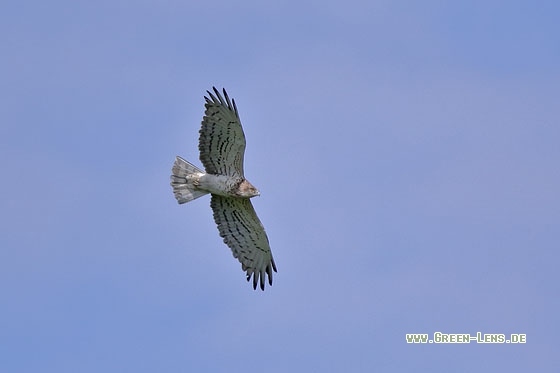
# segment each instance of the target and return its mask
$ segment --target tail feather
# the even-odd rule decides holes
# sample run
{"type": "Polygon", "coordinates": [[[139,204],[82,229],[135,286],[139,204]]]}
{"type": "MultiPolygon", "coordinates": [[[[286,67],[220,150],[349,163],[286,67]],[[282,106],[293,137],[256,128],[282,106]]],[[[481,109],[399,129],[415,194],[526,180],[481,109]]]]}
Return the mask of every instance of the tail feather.
{"type": "Polygon", "coordinates": [[[181,204],[191,201],[208,193],[207,191],[200,190],[196,187],[196,183],[200,177],[204,172],[181,157],[177,156],[174,164],[172,168],[171,183],[175,197],[180,205],[181,204]]]}

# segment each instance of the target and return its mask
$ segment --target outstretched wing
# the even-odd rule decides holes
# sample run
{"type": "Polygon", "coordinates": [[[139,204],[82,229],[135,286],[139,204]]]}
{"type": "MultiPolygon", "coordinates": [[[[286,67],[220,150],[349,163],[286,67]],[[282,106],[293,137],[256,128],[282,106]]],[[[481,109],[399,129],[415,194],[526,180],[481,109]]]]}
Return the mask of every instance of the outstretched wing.
{"type": "Polygon", "coordinates": [[[268,282],[272,286],[272,271],[276,272],[276,266],[274,262],[266,233],[249,199],[241,198],[229,198],[216,195],[212,195],[211,200],[211,206],[213,210],[213,215],[221,236],[233,252],[233,256],[239,260],[242,265],[242,269],[247,272],[247,282],[253,277],[253,286],[255,290],[259,282],[260,288],[264,291],[265,281],[265,276],[268,275],[268,282]]]}
{"type": "Polygon", "coordinates": [[[199,145],[200,159],[205,168],[207,173],[219,175],[223,175],[244,178],[243,162],[246,143],[238,112],[234,100],[230,100],[224,88],[225,100],[217,89],[213,87],[215,96],[208,90],[209,98],[205,96],[206,104],[206,108],[200,131],[199,145]]]}

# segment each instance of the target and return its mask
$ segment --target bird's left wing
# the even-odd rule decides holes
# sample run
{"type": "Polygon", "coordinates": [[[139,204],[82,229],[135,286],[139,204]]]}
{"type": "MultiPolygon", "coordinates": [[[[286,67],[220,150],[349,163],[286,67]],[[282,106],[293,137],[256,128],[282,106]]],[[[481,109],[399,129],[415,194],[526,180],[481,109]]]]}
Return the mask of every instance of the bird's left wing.
{"type": "Polygon", "coordinates": [[[212,195],[211,202],[214,218],[221,236],[233,252],[233,256],[239,260],[242,265],[242,269],[247,272],[247,282],[253,277],[253,286],[255,290],[258,283],[263,291],[264,290],[265,282],[265,277],[268,276],[268,282],[272,286],[272,271],[276,272],[276,266],[271,251],[266,233],[249,199],[243,198],[229,198],[216,195],[212,195]]]}
{"type": "Polygon", "coordinates": [[[230,100],[224,88],[223,92],[224,96],[223,98],[220,92],[213,86],[214,94],[207,90],[209,97],[205,97],[206,102],[205,106],[206,108],[200,131],[199,145],[200,159],[205,168],[207,173],[221,175],[244,178],[244,174],[243,165],[246,142],[236,105],[234,100],[230,100]]]}

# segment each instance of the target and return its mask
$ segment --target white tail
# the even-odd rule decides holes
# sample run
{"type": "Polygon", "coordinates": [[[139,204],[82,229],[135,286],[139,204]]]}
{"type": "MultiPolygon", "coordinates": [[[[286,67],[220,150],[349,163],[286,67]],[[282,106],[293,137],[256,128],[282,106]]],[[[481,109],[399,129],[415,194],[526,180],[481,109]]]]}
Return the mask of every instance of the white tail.
{"type": "Polygon", "coordinates": [[[181,157],[177,156],[174,164],[172,168],[171,184],[175,196],[179,204],[182,204],[191,201],[208,193],[205,191],[199,190],[196,185],[199,179],[205,172],[199,169],[181,157]]]}

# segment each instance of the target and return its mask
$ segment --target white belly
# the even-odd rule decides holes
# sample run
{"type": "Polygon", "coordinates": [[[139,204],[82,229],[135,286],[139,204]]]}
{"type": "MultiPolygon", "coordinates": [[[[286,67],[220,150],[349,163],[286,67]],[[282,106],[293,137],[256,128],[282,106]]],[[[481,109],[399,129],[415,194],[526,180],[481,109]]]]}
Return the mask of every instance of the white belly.
{"type": "Polygon", "coordinates": [[[240,180],[233,178],[229,176],[219,175],[205,174],[201,176],[200,175],[198,188],[209,192],[210,193],[228,197],[232,195],[231,191],[236,187],[240,180]]]}

